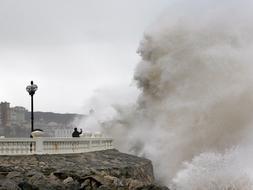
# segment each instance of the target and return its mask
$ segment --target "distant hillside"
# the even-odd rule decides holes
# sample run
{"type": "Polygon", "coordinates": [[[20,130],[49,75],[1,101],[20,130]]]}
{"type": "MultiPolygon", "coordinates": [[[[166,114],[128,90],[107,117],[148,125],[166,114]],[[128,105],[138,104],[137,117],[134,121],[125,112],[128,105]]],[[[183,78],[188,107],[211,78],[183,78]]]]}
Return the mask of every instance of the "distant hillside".
{"type": "MultiPolygon", "coordinates": [[[[34,112],[34,120],[35,122],[39,122],[39,121],[47,123],[51,122],[55,122],[59,124],[68,124],[72,123],[76,118],[78,120],[83,118],[87,116],[79,114],[72,114],[68,113],[64,114],[49,112],[34,112]]],[[[25,117],[26,120],[30,120],[31,114],[30,112],[26,112],[25,117]]]]}

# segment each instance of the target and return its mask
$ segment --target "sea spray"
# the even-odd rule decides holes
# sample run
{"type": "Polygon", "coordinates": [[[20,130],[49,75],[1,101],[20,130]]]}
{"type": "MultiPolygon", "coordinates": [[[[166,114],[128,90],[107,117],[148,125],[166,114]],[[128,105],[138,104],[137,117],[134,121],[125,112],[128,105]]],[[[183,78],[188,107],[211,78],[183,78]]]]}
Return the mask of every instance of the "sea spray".
{"type": "MultiPolygon", "coordinates": [[[[252,164],[249,164],[249,162],[244,162],[245,153],[242,154],[242,151],[233,148],[225,153],[224,154],[212,152],[208,153],[203,153],[196,157],[189,163],[183,163],[185,169],[179,172],[173,180],[173,184],[171,186],[171,190],[194,190],[198,189],[215,190],[253,190],[253,179],[252,172],[247,171],[250,166],[252,169],[252,164]]],[[[249,151],[252,153],[252,150],[249,151]]]]}
{"type": "MultiPolygon", "coordinates": [[[[162,182],[168,185],[172,184],[179,189],[218,189],[220,183],[220,189],[252,189],[252,177],[246,171],[253,169],[252,165],[240,165],[243,171],[238,173],[237,166],[229,168],[244,156],[234,153],[233,146],[242,149],[241,145],[247,135],[251,139],[253,106],[253,34],[253,16],[252,12],[253,4],[250,0],[237,1],[219,0],[210,1],[190,0],[179,2],[169,8],[159,20],[146,33],[138,50],[142,58],[136,69],[134,77],[141,92],[136,105],[126,107],[114,106],[117,113],[114,119],[101,122],[102,130],[114,137],[116,146],[121,150],[150,158],[153,162],[157,178],[162,182]],[[219,166],[223,168],[216,172],[210,182],[211,171],[219,166]],[[201,178],[194,177],[200,175],[201,167],[206,170],[201,178]],[[226,164],[222,164],[223,160],[227,160],[226,164]],[[231,188],[229,182],[234,182],[231,188]],[[205,162],[210,164],[202,166],[205,162]],[[185,168],[185,162],[189,163],[185,168]],[[194,184],[191,183],[194,178],[194,184]]],[[[246,155],[253,158],[251,154],[246,155]]]]}

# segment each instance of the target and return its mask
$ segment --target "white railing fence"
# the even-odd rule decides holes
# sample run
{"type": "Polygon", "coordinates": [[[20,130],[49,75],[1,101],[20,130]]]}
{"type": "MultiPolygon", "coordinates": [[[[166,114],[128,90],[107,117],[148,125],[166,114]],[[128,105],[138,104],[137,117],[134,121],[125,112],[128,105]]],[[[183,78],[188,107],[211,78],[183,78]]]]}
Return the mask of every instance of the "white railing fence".
{"type": "Polygon", "coordinates": [[[18,155],[41,154],[63,154],[78,153],[82,153],[102,150],[113,149],[113,140],[110,138],[104,138],[102,137],[98,138],[92,137],[94,138],[60,138],[40,137],[35,138],[0,138],[0,155],[18,155]]]}

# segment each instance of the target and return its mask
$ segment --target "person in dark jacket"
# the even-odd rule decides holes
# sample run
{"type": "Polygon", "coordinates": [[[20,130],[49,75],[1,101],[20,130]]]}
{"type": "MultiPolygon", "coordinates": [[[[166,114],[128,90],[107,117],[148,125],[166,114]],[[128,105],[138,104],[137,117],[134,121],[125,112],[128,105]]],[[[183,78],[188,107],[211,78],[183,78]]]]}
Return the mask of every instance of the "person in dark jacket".
{"type": "Polygon", "coordinates": [[[77,128],[74,128],[74,132],[72,133],[72,137],[80,137],[80,134],[82,134],[82,130],[81,128],[79,133],[77,130],[77,128]]]}

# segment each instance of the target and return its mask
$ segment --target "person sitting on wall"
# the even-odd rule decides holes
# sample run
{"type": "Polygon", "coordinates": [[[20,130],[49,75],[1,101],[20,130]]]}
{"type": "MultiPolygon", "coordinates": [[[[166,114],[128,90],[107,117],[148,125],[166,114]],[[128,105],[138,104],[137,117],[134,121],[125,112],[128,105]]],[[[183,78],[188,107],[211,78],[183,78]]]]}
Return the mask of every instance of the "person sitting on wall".
{"type": "Polygon", "coordinates": [[[79,133],[77,130],[77,128],[74,128],[74,132],[72,133],[72,137],[80,137],[80,134],[82,134],[82,130],[81,128],[79,133]]]}

